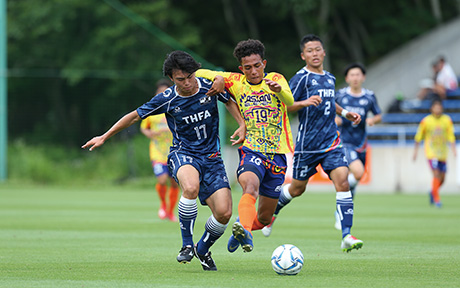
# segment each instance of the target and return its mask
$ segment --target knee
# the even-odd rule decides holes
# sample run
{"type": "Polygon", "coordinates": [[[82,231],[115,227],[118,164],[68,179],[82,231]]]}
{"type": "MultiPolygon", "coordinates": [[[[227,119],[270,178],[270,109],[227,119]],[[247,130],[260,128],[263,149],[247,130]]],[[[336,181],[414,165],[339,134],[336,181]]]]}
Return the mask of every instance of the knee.
{"type": "Polygon", "coordinates": [[[289,194],[294,198],[299,196],[303,194],[306,188],[306,186],[294,186],[290,185],[292,186],[289,189],[289,194]]]}
{"type": "Polygon", "coordinates": [[[222,224],[226,224],[230,221],[232,214],[232,210],[230,209],[228,209],[224,211],[217,211],[217,212],[214,216],[217,221],[222,224]]]}
{"type": "Polygon", "coordinates": [[[198,197],[199,188],[200,187],[196,185],[192,185],[184,184],[186,185],[181,185],[182,191],[182,193],[186,198],[193,199],[198,197]]]}

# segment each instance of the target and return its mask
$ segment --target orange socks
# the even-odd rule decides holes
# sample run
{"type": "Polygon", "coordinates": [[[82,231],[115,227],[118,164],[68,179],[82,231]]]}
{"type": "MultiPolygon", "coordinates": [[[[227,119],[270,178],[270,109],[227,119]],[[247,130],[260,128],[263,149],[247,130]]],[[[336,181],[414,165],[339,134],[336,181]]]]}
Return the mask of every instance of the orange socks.
{"type": "Polygon", "coordinates": [[[169,190],[169,202],[168,213],[173,213],[176,205],[179,193],[179,188],[177,187],[170,187],[169,190]]]}
{"type": "Polygon", "coordinates": [[[161,185],[157,183],[156,185],[156,189],[160,198],[162,207],[165,207],[166,205],[166,198],[167,186],[165,185],[161,185]]]}
{"type": "Polygon", "coordinates": [[[432,181],[432,190],[433,200],[435,203],[439,203],[440,202],[439,189],[441,185],[441,181],[437,178],[434,177],[432,181]]]}
{"type": "Polygon", "coordinates": [[[255,219],[256,219],[257,214],[255,205],[256,201],[256,198],[249,194],[243,194],[243,195],[240,200],[238,207],[238,211],[239,217],[240,222],[245,229],[249,231],[252,231],[253,224],[255,219]]]}
{"type": "Polygon", "coordinates": [[[254,221],[252,227],[252,231],[257,230],[259,230],[263,228],[264,226],[265,228],[265,225],[259,222],[257,215],[256,216],[254,219],[254,221]]]}

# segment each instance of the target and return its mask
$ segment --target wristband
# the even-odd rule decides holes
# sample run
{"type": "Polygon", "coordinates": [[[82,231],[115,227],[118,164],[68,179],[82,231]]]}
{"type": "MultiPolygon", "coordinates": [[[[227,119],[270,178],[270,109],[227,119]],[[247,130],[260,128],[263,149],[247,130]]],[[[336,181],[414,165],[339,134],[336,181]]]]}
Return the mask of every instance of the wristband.
{"type": "Polygon", "coordinates": [[[346,116],[349,111],[345,109],[342,109],[341,116],[345,118],[346,118],[346,116]]]}

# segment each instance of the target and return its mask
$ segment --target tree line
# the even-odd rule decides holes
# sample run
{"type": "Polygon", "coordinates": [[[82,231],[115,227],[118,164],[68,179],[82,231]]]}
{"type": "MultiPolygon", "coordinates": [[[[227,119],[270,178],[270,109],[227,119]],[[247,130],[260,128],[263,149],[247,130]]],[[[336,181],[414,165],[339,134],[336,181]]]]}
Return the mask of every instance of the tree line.
{"type": "Polygon", "coordinates": [[[33,143],[51,142],[68,146],[79,145],[92,136],[103,132],[119,117],[151,98],[155,90],[155,82],[162,77],[162,64],[168,52],[184,47],[201,57],[203,67],[236,71],[238,64],[231,54],[237,41],[251,38],[258,39],[265,43],[268,63],[267,71],[277,71],[289,78],[303,66],[299,53],[299,40],[304,34],[313,33],[324,39],[327,56],[326,69],[337,75],[338,82],[342,81],[342,70],[347,63],[357,61],[369,65],[394,49],[429,30],[459,16],[460,2],[456,0],[369,1],[363,0],[253,0],[186,1],[172,0],[105,0],[101,1],[83,0],[9,0],[7,4],[8,26],[8,126],[10,139],[21,138],[33,143]]]}

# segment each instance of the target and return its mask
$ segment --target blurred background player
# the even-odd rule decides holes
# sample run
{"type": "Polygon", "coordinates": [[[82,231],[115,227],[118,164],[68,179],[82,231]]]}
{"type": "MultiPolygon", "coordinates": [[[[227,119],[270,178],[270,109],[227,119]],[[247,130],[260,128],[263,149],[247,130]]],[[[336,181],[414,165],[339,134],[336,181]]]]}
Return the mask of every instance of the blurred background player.
{"type": "MultiPolygon", "coordinates": [[[[348,180],[353,199],[354,198],[356,185],[359,183],[365,171],[367,140],[366,125],[371,126],[377,123],[381,122],[382,117],[380,108],[377,102],[374,92],[361,87],[365,80],[366,71],[363,65],[356,63],[352,63],[345,70],[345,81],[350,86],[340,89],[336,94],[336,102],[346,110],[358,113],[361,117],[361,122],[356,126],[350,121],[337,116],[335,120],[341,133],[340,137],[344,147],[349,169],[348,180]],[[367,118],[368,112],[371,112],[375,116],[367,118]]],[[[335,227],[341,231],[341,223],[338,212],[336,210],[336,220],[335,227]]]]}
{"type": "MultiPolygon", "coordinates": [[[[174,213],[178,198],[179,192],[179,188],[177,183],[171,175],[167,165],[167,157],[169,153],[169,148],[172,142],[172,135],[167,125],[167,121],[163,113],[158,115],[150,116],[141,121],[141,131],[146,137],[150,139],[149,150],[150,159],[154,173],[157,179],[157,183],[155,187],[161,201],[158,216],[162,219],[168,219],[174,222],[178,221],[174,213]],[[168,194],[169,206],[166,200],[168,194]],[[168,189],[168,181],[169,183],[169,192],[168,189]]],[[[171,86],[171,83],[166,79],[162,79],[157,82],[156,96],[161,93],[171,86]]]]}
{"type": "Polygon", "coordinates": [[[348,252],[362,247],[363,241],[357,239],[350,234],[353,220],[353,201],[348,182],[348,166],[335,121],[336,113],[351,121],[356,126],[360,121],[359,114],[344,109],[335,102],[335,77],[323,69],[323,62],[326,55],[321,39],[317,35],[310,34],[303,37],[300,43],[301,58],[305,61],[306,65],[290,80],[289,84],[295,100],[294,104],[288,108],[289,113],[298,111],[299,119],[299,126],[293,161],[293,178],[291,184],[284,185],[271,224],[262,230],[265,236],[269,236],[273,227],[273,223],[280,210],[288,204],[292,199],[301,195],[305,192],[306,186],[310,177],[317,173],[316,167],[320,164],[335,186],[337,210],[340,216],[342,228],[342,238],[341,249],[348,252]]]}
{"type": "Polygon", "coordinates": [[[244,141],[245,129],[244,122],[235,103],[229,100],[227,93],[214,96],[207,95],[212,85],[211,81],[195,77],[195,71],[201,67],[188,53],[181,51],[174,51],[167,56],[163,66],[163,73],[171,79],[175,85],[169,88],[135,110],[125,115],[104,134],[93,138],[81,147],[91,150],[102,145],[112,136],[140,120],[152,115],[165,114],[167,122],[173,136],[173,140],[168,157],[169,168],[182,190],[178,210],[182,240],[182,247],[176,259],[180,263],[188,263],[196,256],[199,260],[204,270],[217,271],[215,263],[211,256],[209,249],[223,234],[232,215],[232,201],[230,187],[224,164],[220,154],[218,100],[224,102],[228,110],[238,123],[239,127],[232,136],[232,144],[238,144],[244,141]],[[200,240],[194,246],[193,237],[193,231],[198,211],[196,201],[199,197],[201,204],[209,206],[212,213],[205,225],[205,230],[200,240]]]}
{"type": "Polygon", "coordinates": [[[420,142],[424,140],[425,154],[433,174],[432,185],[430,193],[430,203],[440,208],[442,206],[439,194],[439,190],[444,181],[447,168],[446,164],[447,156],[447,143],[451,143],[451,148],[454,156],[456,156],[456,151],[454,130],[452,121],[450,117],[443,113],[443,108],[441,100],[434,100],[430,108],[431,114],[422,119],[419,125],[415,138],[415,143],[413,159],[416,160],[420,142]]]}
{"type": "Polygon", "coordinates": [[[237,172],[238,181],[243,189],[243,193],[238,206],[238,217],[232,228],[232,232],[227,247],[229,252],[235,252],[241,244],[243,252],[251,252],[253,248],[253,241],[252,231],[261,229],[270,222],[276,207],[282,185],[284,181],[287,166],[285,154],[293,151],[293,142],[287,110],[287,106],[292,104],[294,100],[288,84],[283,75],[274,72],[268,73],[264,72],[267,62],[265,58],[265,46],[258,40],[249,39],[238,43],[233,54],[240,64],[239,68],[243,73],[216,72],[207,70],[199,70],[196,74],[211,79],[215,79],[215,86],[219,80],[216,76],[223,76],[226,90],[234,96],[245,121],[247,132],[245,141],[239,149],[240,160],[237,172]],[[258,208],[256,211],[256,202],[258,198],[258,208]]]}

